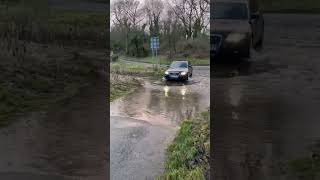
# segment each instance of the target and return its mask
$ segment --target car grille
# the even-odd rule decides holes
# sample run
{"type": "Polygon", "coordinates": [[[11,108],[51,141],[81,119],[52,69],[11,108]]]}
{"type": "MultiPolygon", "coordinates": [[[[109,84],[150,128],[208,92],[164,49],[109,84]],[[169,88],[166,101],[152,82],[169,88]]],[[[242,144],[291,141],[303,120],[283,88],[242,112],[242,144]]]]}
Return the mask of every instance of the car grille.
{"type": "Polygon", "coordinates": [[[181,73],[179,72],[170,72],[169,74],[172,75],[177,76],[181,73]]]}

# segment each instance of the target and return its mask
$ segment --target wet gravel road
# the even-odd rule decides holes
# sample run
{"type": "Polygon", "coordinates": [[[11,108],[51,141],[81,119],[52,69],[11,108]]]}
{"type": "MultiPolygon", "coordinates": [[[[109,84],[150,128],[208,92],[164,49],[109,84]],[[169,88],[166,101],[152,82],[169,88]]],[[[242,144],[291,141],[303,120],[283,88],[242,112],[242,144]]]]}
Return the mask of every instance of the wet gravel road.
{"type": "Polygon", "coordinates": [[[210,104],[209,87],[209,67],[194,67],[193,78],[186,83],[146,80],[143,87],[127,97],[123,98],[111,103],[110,108],[110,164],[111,180],[146,180],[153,179],[162,173],[164,169],[165,151],[166,147],[173,139],[178,128],[179,122],[184,119],[189,117],[198,112],[206,111],[210,104]]]}
{"type": "Polygon", "coordinates": [[[245,60],[226,63],[215,63],[211,74],[212,78],[211,95],[214,99],[213,106],[214,111],[213,134],[213,151],[214,155],[212,161],[213,167],[212,174],[214,180],[276,180],[297,179],[290,176],[291,172],[287,170],[287,162],[293,159],[304,157],[310,157],[310,152],[320,148],[317,144],[320,139],[319,122],[320,91],[320,15],[314,15],[266,14],[265,19],[265,47],[263,51],[255,54],[249,61],[245,60]]]}
{"type": "Polygon", "coordinates": [[[69,101],[52,108],[47,112],[37,112],[25,115],[8,127],[0,129],[0,180],[7,180],[73,180],[71,179],[80,180],[107,180],[107,168],[108,156],[106,136],[107,132],[106,119],[107,110],[105,96],[106,98],[106,84],[105,80],[100,80],[91,87],[82,91],[79,95],[73,98],[69,101]]]}

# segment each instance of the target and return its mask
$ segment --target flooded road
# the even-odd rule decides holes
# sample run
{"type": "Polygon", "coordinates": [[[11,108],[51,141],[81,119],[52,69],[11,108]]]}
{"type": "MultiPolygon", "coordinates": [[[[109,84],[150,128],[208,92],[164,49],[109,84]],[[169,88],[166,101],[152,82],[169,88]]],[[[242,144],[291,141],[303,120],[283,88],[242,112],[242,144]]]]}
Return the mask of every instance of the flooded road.
{"type": "Polygon", "coordinates": [[[110,110],[110,171],[112,180],[132,180],[153,179],[162,173],[164,169],[165,151],[166,147],[173,139],[178,128],[180,122],[196,113],[207,110],[210,104],[209,77],[209,67],[194,67],[193,78],[186,83],[178,82],[173,82],[146,80],[144,86],[128,96],[111,103],[110,110]]]}
{"type": "Polygon", "coordinates": [[[78,179],[107,180],[107,165],[108,157],[106,136],[107,132],[106,119],[107,110],[106,103],[106,85],[105,80],[101,80],[89,88],[84,90],[78,95],[71,100],[54,108],[47,112],[39,112],[26,115],[8,127],[0,129],[0,180],[44,180],[65,180],[78,179]]]}
{"type": "Polygon", "coordinates": [[[213,138],[213,150],[214,154],[212,162],[215,180],[277,180],[296,179],[288,169],[288,162],[295,159],[311,156],[318,147],[316,145],[320,138],[320,123],[319,119],[320,95],[320,15],[295,15],[267,14],[265,18],[265,47],[262,52],[254,53],[252,59],[232,62],[224,63],[215,63],[212,74],[211,94],[214,100],[213,105],[214,109],[213,138]]]}

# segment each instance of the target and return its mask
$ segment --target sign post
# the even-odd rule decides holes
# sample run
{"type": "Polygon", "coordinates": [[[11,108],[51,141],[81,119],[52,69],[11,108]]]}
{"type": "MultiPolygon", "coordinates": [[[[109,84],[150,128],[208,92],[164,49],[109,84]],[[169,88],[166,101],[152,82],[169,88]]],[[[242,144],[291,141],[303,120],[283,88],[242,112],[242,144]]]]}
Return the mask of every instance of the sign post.
{"type": "Polygon", "coordinates": [[[158,52],[157,52],[159,48],[160,43],[159,41],[159,37],[151,37],[150,41],[150,45],[152,52],[152,56],[154,60],[155,57],[156,61],[157,67],[158,69],[160,66],[160,64],[158,56],[158,52]]]}

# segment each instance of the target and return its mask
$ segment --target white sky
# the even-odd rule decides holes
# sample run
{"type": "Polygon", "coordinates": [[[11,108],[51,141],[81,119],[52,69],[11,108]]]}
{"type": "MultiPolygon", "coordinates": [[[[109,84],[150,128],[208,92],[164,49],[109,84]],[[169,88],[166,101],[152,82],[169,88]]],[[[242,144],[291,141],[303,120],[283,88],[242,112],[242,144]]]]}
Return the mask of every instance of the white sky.
{"type": "MultiPolygon", "coordinates": [[[[116,0],[110,0],[110,4],[111,4],[116,0]]],[[[139,3],[141,3],[145,0],[137,0],[141,2],[139,3]]]]}

